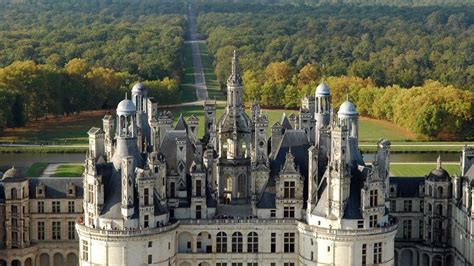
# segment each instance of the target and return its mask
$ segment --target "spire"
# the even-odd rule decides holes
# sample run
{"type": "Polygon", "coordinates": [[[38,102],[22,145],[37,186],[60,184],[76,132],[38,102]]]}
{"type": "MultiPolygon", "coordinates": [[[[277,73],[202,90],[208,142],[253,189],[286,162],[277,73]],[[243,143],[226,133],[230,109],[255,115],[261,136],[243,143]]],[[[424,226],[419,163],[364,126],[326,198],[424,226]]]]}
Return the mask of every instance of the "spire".
{"type": "Polygon", "coordinates": [[[437,167],[438,171],[440,169],[442,169],[442,165],[441,156],[439,155],[437,159],[437,167]]]}
{"type": "Polygon", "coordinates": [[[237,66],[238,62],[236,50],[234,48],[233,52],[232,65],[232,75],[237,75],[237,66]]]}
{"type": "Polygon", "coordinates": [[[125,92],[125,100],[129,99],[128,98],[128,94],[129,93],[125,92]]]}

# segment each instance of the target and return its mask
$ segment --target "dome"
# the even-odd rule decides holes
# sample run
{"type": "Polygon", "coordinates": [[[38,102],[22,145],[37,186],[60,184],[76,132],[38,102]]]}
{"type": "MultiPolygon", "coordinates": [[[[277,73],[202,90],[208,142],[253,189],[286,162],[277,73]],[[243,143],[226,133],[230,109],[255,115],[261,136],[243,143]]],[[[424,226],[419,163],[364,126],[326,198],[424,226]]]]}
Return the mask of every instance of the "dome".
{"type": "Polygon", "coordinates": [[[316,91],[316,96],[329,96],[330,94],[329,88],[325,82],[323,82],[317,86],[316,91]]]}
{"type": "Polygon", "coordinates": [[[139,82],[138,82],[133,86],[132,90],[132,94],[144,94],[145,92],[145,87],[143,83],[139,82]]]}
{"type": "Polygon", "coordinates": [[[445,169],[441,168],[438,168],[431,171],[428,176],[428,179],[430,179],[434,181],[447,181],[449,178],[449,174],[445,169]]]}
{"type": "Polygon", "coordinates": [[[21,181],[25,179],[25,178],[21,172],[22,171],[20,171],[14,167],[12,167],[12,168],[6,171],[3,176],[2,181],[21,181]]]}
{"type": "Polygon", "coordinates": [[[125,99],[118,104],[117,109],[117,113],[126,114],[128,114],[136,112],[136,108],[134,103],[131,100],[125,99]]]}
{"type": "Polygon", "coordinates": [[[358,115],[358,113],[355,106],[352,102],[348,101],[345,101],[340,107],[338,113],[338,115],[358,115]]]}

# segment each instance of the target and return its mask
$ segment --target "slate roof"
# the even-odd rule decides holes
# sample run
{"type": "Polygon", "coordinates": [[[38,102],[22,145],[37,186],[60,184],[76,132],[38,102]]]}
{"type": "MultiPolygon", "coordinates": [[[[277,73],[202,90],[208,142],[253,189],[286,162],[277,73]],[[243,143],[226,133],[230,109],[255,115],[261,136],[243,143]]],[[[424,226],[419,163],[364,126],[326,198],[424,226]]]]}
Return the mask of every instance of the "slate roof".
{"type": "Polygon", "coordinates": [[[390,177],[390,184],[393,185],[397,185],[397,197],[408,198],[418,197],[422,197],[422,195],[419,195],[419,186],[422,185],[425,181],[425,177],[390,177]]]}
{"type": "Polygon", "coordinates": [[[193,161],[194,153],[194,147],[188,138],[185,130],[169,130],[166,134],[162,142],[160,149],[166,160],[167,171],[172,169],[178,172],[177,152],[176,139],[179,138],[186,139],[186,172],[189,172],[190,167],[193,161]]]}
{"type": "Polygon", "coordinates": [[[67,198],[68,190],[68,184],[70,183],[74,184],[76,189],[75,191],[76,197],[81,198],[83,197],[83,177],[71,177],[67,178],[59,177],[41,177],[37,178],[29,178],[29,198],[36,198],[36,186],[41,183],[45,186],[45,199],[67,198]]]}
{"type": "Polygon", "coordinates": [[[187,130],[187,125],[182,114],[183,113],[181,113],[177,123],[174,129],[175,130],[187,130]]]}

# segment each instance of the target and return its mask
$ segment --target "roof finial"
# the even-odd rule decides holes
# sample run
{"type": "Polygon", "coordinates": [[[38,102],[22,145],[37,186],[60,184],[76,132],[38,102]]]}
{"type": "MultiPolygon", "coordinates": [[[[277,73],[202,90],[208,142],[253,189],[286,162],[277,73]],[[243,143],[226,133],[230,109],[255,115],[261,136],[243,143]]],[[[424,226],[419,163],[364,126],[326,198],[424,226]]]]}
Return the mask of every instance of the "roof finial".
{"type": "Polygon", "coordinates": [[[125,92],[125,100],[128,100],[128,94],[129,93],[125,92]]]}
{"type": "Polygon", "coordinates": [[[232,66],[232,75],[236,75],[237,73],[237,54],[235,48],[233,51],[232,66]]]}
{"type": "Polygon", "coordinates": [[[349,101],[349,95],[350,94],[346,93],[346,101],[349,101]]]}
{"type": "Polygon", "coordinates": [[[442,156],[438,155],[437,162],[437,168],[438,170],[442,168],[442,164],[441,157],[442,156]]]}

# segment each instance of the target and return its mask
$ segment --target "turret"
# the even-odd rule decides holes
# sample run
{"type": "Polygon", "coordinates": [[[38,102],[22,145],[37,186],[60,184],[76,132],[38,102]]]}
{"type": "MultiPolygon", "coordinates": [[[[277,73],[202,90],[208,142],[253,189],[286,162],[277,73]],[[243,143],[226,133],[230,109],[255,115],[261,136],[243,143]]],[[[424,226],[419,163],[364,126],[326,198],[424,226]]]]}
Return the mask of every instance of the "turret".
{"type": "Polygon", "coordinates": [[[135,186],[133,162],[134,158],[130,156],[122,158],[121,175],[122,184],[121,199],[121,212],[124,219],[129,219],[134,213],[134,186],[135,186]]]}
{"type": "Polygon", "coordinates": [[[236,51],[234,50],[233,54],[232,63],[231,67],[232,71],[227,81],[227,107],[236,108],[243,108],[243,98],[242,81],[238,67],[238,60],[236,51]]]}
{"type": "Polygon", "coordinates": [[[317,86],[315,94],[315,113],[314,117],[316,120],[316,132],[319,132],[320,129],[329,125],[330,119],[331,110],[330,101],[330,92],[329,88],[325,82],[323,82],[317,86]]]}

